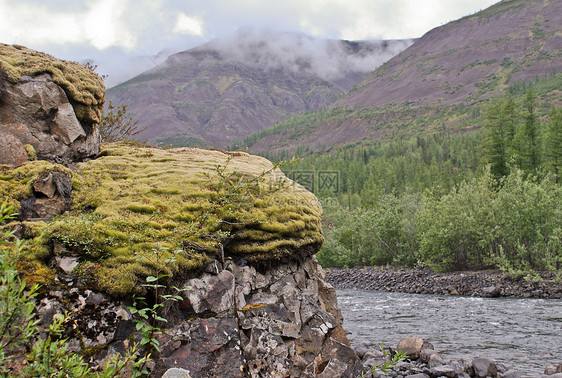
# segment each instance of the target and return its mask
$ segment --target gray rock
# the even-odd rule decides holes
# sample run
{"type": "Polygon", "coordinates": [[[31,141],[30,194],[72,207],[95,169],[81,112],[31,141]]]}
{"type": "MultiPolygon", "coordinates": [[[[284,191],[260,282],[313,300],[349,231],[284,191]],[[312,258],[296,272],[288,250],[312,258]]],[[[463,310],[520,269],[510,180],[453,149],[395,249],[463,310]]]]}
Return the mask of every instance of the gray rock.
{"type": "Polygon", "coordinates": [[[428,362],[428,366],[431,368],[441,366],[446,364],[445,360],[437,353],[431,355],[428,362]]]}
{"type": "Polygon", "coordinates": [[[498,373],[502,374],[508,371],[509,369],[505,364],[501,363],[496,363],[496,365],[498,373]]]}
{"type": "MultiPolygon", "coordinates": [[[[358,377],[362,368],[358,354],[336,334],[341,327],[335,298],[329,293],[330,287],[322,281],[322,271],[315,259],[310,259],[303,264],[291,263],[260,273],[250,266],[239,266],[232,260],[226,260],[222,271],[212,268],[186,283],[192,288],[183,295],[184,300],[164,307],[162,315],[168,319],[165,330],[157,336],[161,350],[154,358],[154,368],[150,373],[152,377],[178,372],[170,369],[188,370],[191,376],[271,376],[271,372],[276,372],[277,376],[314,376],[321,366],[324,377],[358,377]],[[270,285],[283,282],[275,286],[276,294],[269,292],[270,285]],[[323,290],[322,300],[318,290],[323,290]]],[[[72,351],[79,351],[84,345],[100,351],[89,358],[92,365],[98,366],[109,353],[124,352],[132,340],[140,340],[132,315],[126,308],[127,304],[82,288],[73,287],[49,293],[49,299],[41,302],[37,312],[42,320],[49,321],[56,312],[72,311],[72,323],[81,333],[81,338],[70,335],[69,343],[72,351]]],[[[60,244],[53,247],[55,256],[62,258],[71,256],[60,244]]],[[[59,269],[57,279],[66,276],[59,269]]]]}
{"type": "Polygon", "coordinates": [[[171,368],[166,371],[162,376],[162,378],[191,378],[191,377],[188,370],[175,368],[171,368]]]}
{"type": "Polygon", "coordinates": [[[436,351],[432,349],[422,349],[419,357],[422,362],[428,363],[432,355],[438,355],[440,354],[436,351]]]}
{"type": "Polygon", "coordinates": [[[85,301],[87,305],[99,306],[103,303],[106,303],[108,299],[105,295],[98,293],[87,291],[87,296],[85,301]]]}
{"type": "Polygon", "coordinates": [[[489,358],[485,357],[477,357],[472,359],[472,366],[474,373],[475,377],[497,377],[497,369],[495,361],[489,358]]]}
{"type": "Polygon", "coordinates": [[[77,257],[71,257],[69,256],[65,257],[61,257],[57,256],[56,258],[55,256],[56,265],[62,270],[66,273],[69,274],[71,273],[73,269],[79,265],[79,258],[77,257]]]}
{"type": "Polygon", "coordinates": [[[406,375],[405,378],[430,378],[430,376],[424,373],[416,373],[418,374],[406,375]]]}
{"type": "Polygon", "coordinates": [[[0,140],[2,141],[0,144],[0,164],[12,166],[18,166],[22,164],[28,160],[28,155],[26,151],[23,143],[17,138],[10,133],[9,133],[7,129],[0,128],[0,140]]]}
{"type": "Polygon", "coordinates": [[[509,370],[502,374],[502,377],[505,378],[520,378],[526,375],[526,372],[521,371],[517,370],[509,370]]]}
{"type": "MultiPolygon", "coordinates": [[[[37,159],[54,160],[79,161],[95,156],[99,151],[101,140],[97,125],[82,125],[76,117],[73,106],[69,101],[63,89],[52,81],[49,74],[44,74],[33,78],[29,77],[22,78],[19,83],[13,84],[4,80],[0,84],[2,88],[2,101],[0,101],[0,129],[3,141],[7,140],[14,149],[11,154],[7,154],[4,147],[0,147],[0,164],[6,164],[15,165],[20,164],[25,152],[21,147],[28,144],[34,147],[37,159]],[[19,144],[15,144],[14,140],[18,140],[19,144]]],[[[24,159],[27,160],[27,152],[24,159]]]]}
{"type": "Polygon", "coordinates": [[[445,365],[441,366],[439,366],[431,368],[430,371],[430,375],[433,377],[441,377],[443,376],[453,378],[457,376],[458,375],[456,371],[452,367],[445,365]]]}
{"type": "Polygon", "coordinates": [[[360,344],[354,348],[358,356],[363,359],[364,355],[369,351],[367,347],[365,345],[361,344],[360,344]]]}
{"type": "Polygon", "coordinates": [[[459,295],[459,293],[456,287],[457,286],[451,285],[446,288],[450,295],[457,296],[459,295]]]}
{"type": "Polygon", "coordinates": [[[217,275],[204,274],[201,279],[192,279],[186,282],[185,286],[192,289],[181,292],[184,299],[179,306],[184,310],[201,314],[208,311],[218,314],[226,312],[234,309],[234,275],[228,271],[222,271],[217,275]]]}
{"type": "Polygon", "coordinates": [[[348,365],[353,365],[360,360],[359,359],[355,351],[348,345],[342,343],[330,337],[325,341],[322,351],[322,356],[324,356],[324,360],[328,360],[334,357],[348,365]]]}
{"type": "Polygon", "coordinates": [[[486,297],[499,297],[501,293],[501,289],[500,287],[492,286],[488,286],[490,287],[486,287],[482,288],[483,295],[486,297]]]}
{"type": "Polygon", "coordinates": [[[21,201],[21,211],[20,220],[49,219],[61,214],[70,208],[72,186],[70,178],[67,174],[54,171],[52,172],[46,172],[36,181],[32,184],[34,197],[29,198],[21,201]]]}
{"type": "Polygon", "coordinates": [[[344,377],[345,373],[348,368],[347,364],[341,361],[336,358],[331,358],[328,363],[324,369],[321,373],[316,376],[322,378],[335,378],[344,377]]]}
{"type": "Polygon", "coordinates": [[[411,337],[407,338],[404,338],[399,341],[397,345],[396,350],[402,351],[404,353],[410,358],[415,359],[419,358],[422,349],[424,344],[424,340],[419,337],[411,337]]]}

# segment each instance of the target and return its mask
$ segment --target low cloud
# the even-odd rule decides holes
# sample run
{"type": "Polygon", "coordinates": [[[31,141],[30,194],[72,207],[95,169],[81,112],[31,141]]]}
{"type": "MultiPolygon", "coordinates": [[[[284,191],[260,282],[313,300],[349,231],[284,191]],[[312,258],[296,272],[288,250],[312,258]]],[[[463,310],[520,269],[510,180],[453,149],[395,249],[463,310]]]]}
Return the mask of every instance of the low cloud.
{"type": "Polygon", "coordinates": [[[244,28],[228,37],[212,41],[198,49],[212,49],[220,52],[223,58],[253,66],[257,66],[267,70],[287,69],[296,73],[302,73],[313,74],[327,80],[336,80],[350,72],[367,73],[372,71],[410,45],[414,40],[401,40],[387,41],[379,40],[355,42],[351,41],[331,40],[315,38],[301,33],[277,32],[270,29],[260,29],[244,28]]]}

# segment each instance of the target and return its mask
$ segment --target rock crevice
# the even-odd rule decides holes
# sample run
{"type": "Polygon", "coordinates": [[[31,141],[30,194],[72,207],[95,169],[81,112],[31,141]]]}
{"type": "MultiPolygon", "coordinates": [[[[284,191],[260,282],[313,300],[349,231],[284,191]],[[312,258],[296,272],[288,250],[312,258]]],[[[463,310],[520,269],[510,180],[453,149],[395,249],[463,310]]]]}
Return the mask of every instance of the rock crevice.
{"type": "MultiPolygon", "coordinates": [[[[259,377],[272,376],[311,377],[357,377],[363,366],[355,351],[351,348],[342,328],[342,317],[337,307],[335,290],[325,281],[325,275],[314,256],[304,262],[283,264],[262,273],[250,266],[242,266],[230,258],[223,264],[217,261],[208,266],[208,272],[183,284],[182,300],[167,306],[168,328],[157,336],[161,351],[154,355],[152,376],[161,376],[171,369],[185,369],[194,377],[259,377]]],[[[100,364],[109,353],[126,349],[130,340],[140,340],[140,335],[134,330],[132,318],[127,309],[128,301],[112,301],[109,297],[80,287],[75,273],[68,273],[60,266],[59,274],[62,280],[73,283],[73,288],[50,292],[41,302],[39,312],[43,328],[50,322],[53,312],[72,311],[71,322],[77,325],[80,332],[69,333],[69,341],[73,351],[84,353],[84,349],[97,351],[89,361],[94,365],[100,364]],[[63,303],[61,297],[70,299],[63,303]]]]}

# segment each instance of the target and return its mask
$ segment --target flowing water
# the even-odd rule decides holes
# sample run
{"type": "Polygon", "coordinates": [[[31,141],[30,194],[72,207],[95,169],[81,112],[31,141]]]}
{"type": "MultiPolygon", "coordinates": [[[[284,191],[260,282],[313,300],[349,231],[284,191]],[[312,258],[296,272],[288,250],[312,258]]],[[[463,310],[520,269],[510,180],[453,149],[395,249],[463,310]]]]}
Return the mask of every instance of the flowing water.
{"type": "Polygon", "coordinates": [[[395,347],[400,338],[418,336],[432,343],[446,360],[484,356],[505,364],[509,367],[538,375],[542,374],[546,365],[562,363],[562,300],[530,299],[512,299],[506,298],[496,299],[378,292],[349,289],[337,290],[338,303],[344,317],[344,328],[349,332],[348,337],[353,344],[368,343],[395,347]]]}

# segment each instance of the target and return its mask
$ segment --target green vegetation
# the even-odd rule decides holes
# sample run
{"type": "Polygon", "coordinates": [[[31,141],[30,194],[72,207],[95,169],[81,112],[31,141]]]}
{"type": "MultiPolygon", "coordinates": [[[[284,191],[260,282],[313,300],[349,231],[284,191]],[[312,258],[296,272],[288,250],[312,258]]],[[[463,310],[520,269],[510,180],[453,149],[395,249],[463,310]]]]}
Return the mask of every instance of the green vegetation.
{"type": "Polygon", "coordinates": [[[78,63],[59,60],[47,54],[32,50],[16,45],[7,45],[0,42],[0,72],[4,72],[7,76],[9,81],[15,84],[25,75],[34,77],[46,73],[50,74],[54,82],[63,88],[73,106],[78,119],[87,123],[100,123],[105,97],[105,87],[102,79],[90,69],[78,63]]]}
{"type": "MultiPolygon", "coordinates": [[[[154,304],[151,306],[147,305],[145,297],[135,296],[133,305],[128,307],[132,314],[139,316],[135,320],[136,328],[142,336],[140,343],[141,346],[146,345],[152,350],[160,353],[160,345],[156,336],[163,330],[157,324],[169,322],[168,320],[160,315],[160,311],[166,302],[174,302],[181,301],[182,297],[178,293],[182,291],[190,290],[192,287],[186,287],[182,289],[175,287],[167,288],[159,282],[168,276],[160,273],[164,267],[175,260],[175,256],[163,260],[163,253],[167,248],[163,247],[160,243],[157,243],[156,248],[152,250],[152,254],[138,256],[141,260],[148,258],[156,268],[155,276],[150,276],[146,277],[144,287],[151,289],[154,299],[154,304]],[[175,291],[174,295],[161,293],[166,289],[175,291]]],[[[175,250],[172,255],[182,254],[183,250],[175,250]]]]}
{"type": "MultiPolygon", "coordinates": [[[[94,288],[115,295],[128,295],[146,291],[140,284],[149,276],[155,276],[158,268],[166,276],[164,284],[172,285],[207,264],[213,256],[225,254],[241,256],[248,261],[264,266],[280,261],[302,258],[304,254],[313,254],[322,243],[320,207],[315,197],[298,185],[284,184],[284,177],[277,167],[265,159],[242,153],[230,153],[192,149],[167,150],[135,147],[123,143],[105,145],[98,159],[78,164],[78,170],[72,172],[61,166],[45,162],[29,162],[16,169],[2,167],[0,179],[0,200],[8,199],[12,204],[19,205],[18,201],[30,197],[32,183],[44,171],[58,169],[72,176],[73,204],[71,211],[46,224],[41,222],[28,224],[28,237],[33,240],[27,260],[31,267],[23,272],[30,276],[41,270],[47,277],[48,268],[44,265],[51,255],[55,244],[82,257],[81,271],[94,288]],[[171,261],[160,269],[147,256],[159,245],[163,246],[163,259],[171,261]],[[181,255],[173,253],[182,249],[181,255]]],[[[42,281],[35,277],[33,282],[42,281]]]]}
{"type": "Polygon", "coordinates": [[[473,123],[484,127],[464,134],[444,130],[432,135],[409,137],[395,137],[386,142],[374,141],[344,146],[329,153],[314,153],[286,169],[288,177],[303,177],[303,171],[318,175],[324,172],[338,172],[340,186],[335,190],[317,181],[311,187],[324,203],[326,240],[317,258],[325,266],[382,265],[390,264],[401,266],[429,265],[436,270],[480,269],[493,268],[516,271],[551,270],[559,269],[562,264],[562,213],[559,205],[562,201],[562,191],[558,178],[561,153],[560,108],[555,106],[549,111],[548,102],[536,97],[535,86],[530,90],[495,99],[480,107],[483,115],[473,114],[473,123]]]}
{"type": "Polygon", "coordinates": [[[560,108],[553,107],[550,116],[546,138],[546,160],[552,170],[554,171],[557,183],[560,183],[560,171],[562,168],[562,109],[560,108]]]}
{"type": "MultiPolygon", "coordinates": [[[[75,353],[69,353],[66,340],[61,338],[64,328],[64,324],[69,318],[68,314],[58,314],[46,331],[46,338],[38,337],[37,322],[34,318],[35,299],[39,288],[35,284],[26,290],[26,281],[20,278],[18,268],[26,252],[24,242],[14,237],[13,232],[5,231],[0,236],[0,326],[0,376],[48,377],[118,377],[125,373],[129,376],[136,377],[148,373],[141,370],[148,357],[141,358],[136,351],[136,346],[131,347],[123,357],[116,355],[109,357],[99,371],[92,371],[82,357],[75,353]],[[31,350],[26,354],[28,346],[31,350]]],[[[4,202],[0,206],[0,227],[6,221],[13,218],[13,208],[4,202]]]]}
{"type": "Polygon", "coordinates": [[[332,121],[338,121],[351,113],[353,109],[347,109],[337,108],[332,110],[325,109],[317,111],[313,111],[291,117],[269,128],[260,131],[245,138],[244,143],[245,146],[251,146],[257,141],[262,138],[272,135],[283,133],[289,134],[289,139],[294,140],[298,140],[298,138],[314,129],[315,126],[332,121]]]}
{"type": "Polygon", "coordinates": [[[525,7],[530,1],[528,0],[505,0],[497,3],[488,8],[473,15],[467,16],[456,21],[455,22],[466,19],[478,19],[489,18],[494,16],[500,14],[517,10],[525,7]]]}

